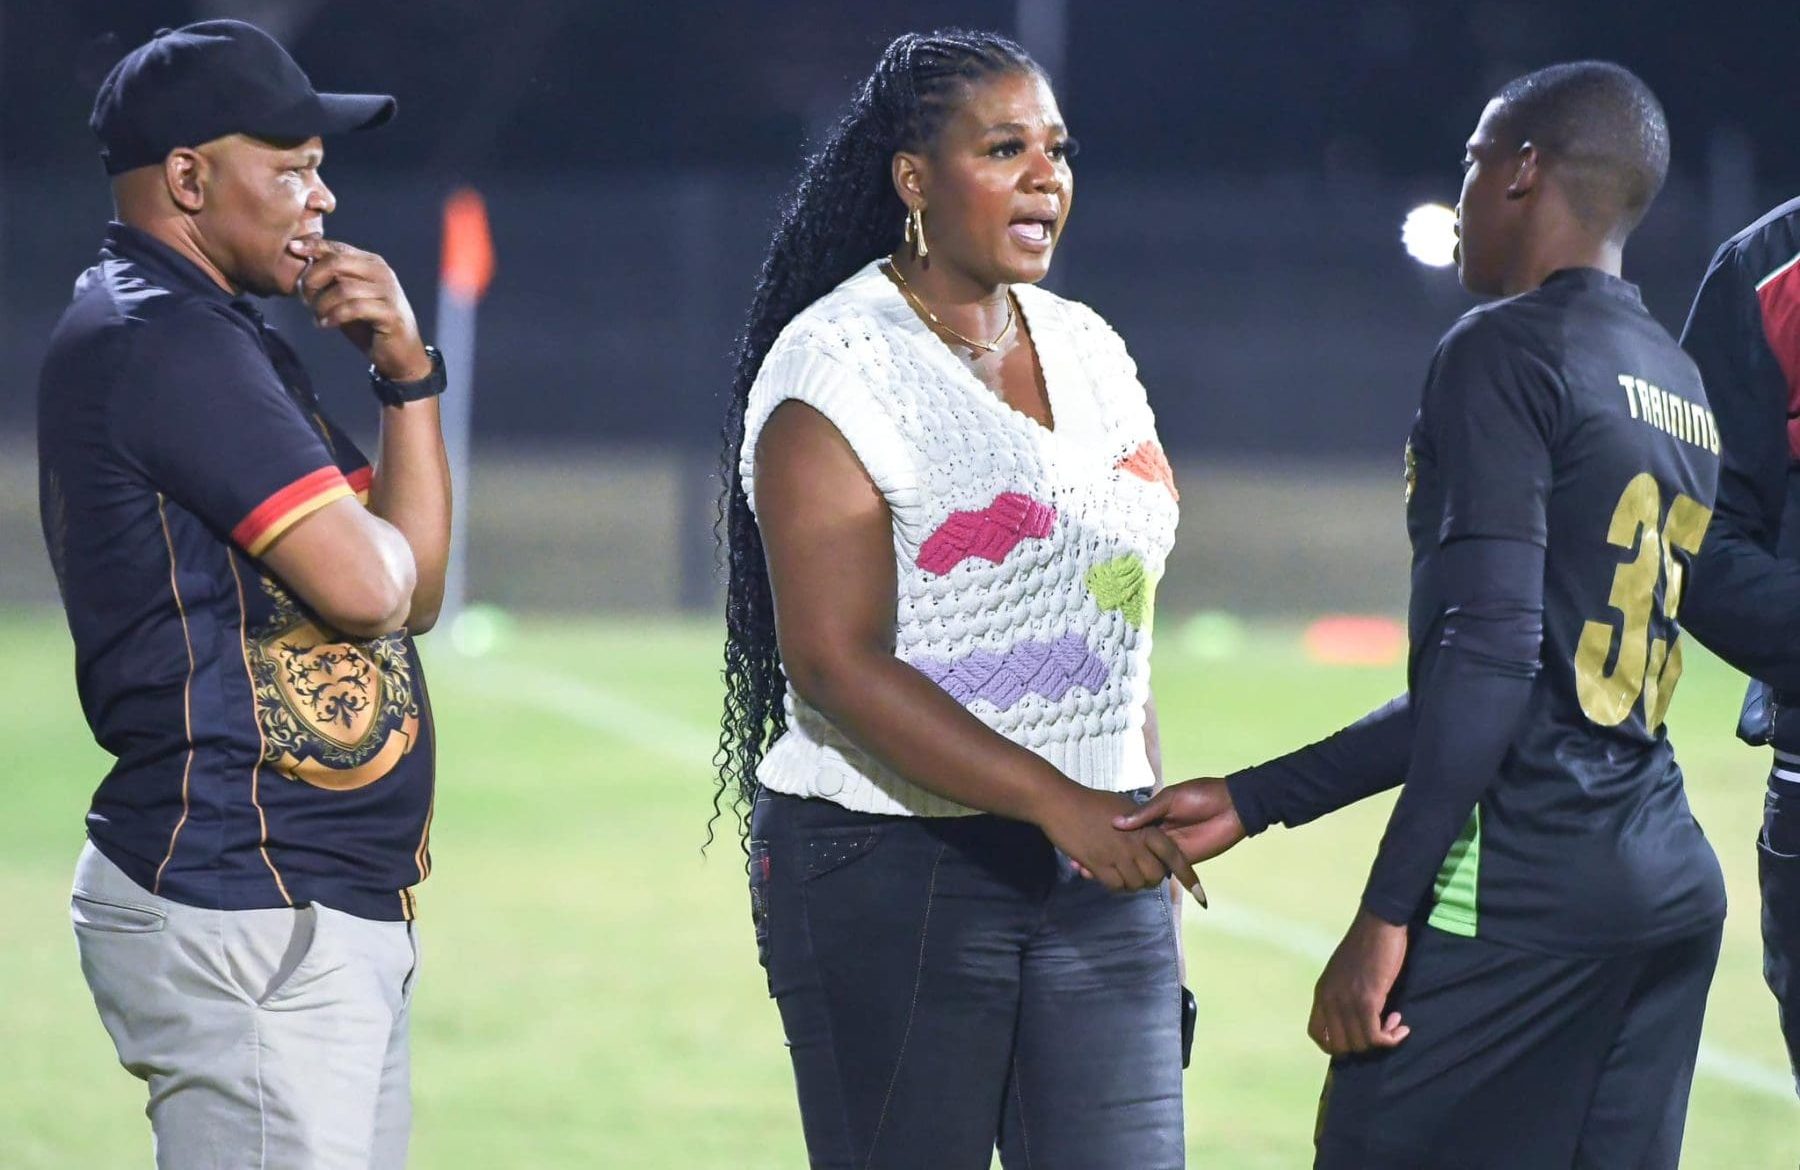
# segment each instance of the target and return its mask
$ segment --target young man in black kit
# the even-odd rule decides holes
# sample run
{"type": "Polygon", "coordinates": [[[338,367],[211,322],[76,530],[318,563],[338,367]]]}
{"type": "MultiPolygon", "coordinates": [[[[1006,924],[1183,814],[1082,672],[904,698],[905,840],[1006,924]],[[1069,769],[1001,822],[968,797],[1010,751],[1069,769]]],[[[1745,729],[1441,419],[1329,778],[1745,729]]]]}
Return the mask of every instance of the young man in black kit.
{"type": "Polygon", "coordinates": [[[1717,958],[1726,897],[1716,857],[1690,812],[1663,720],[1682,665],[1675,616],[1713,507],[1721,447],[1697,369],[1620,277],[1622,247],[1660,188],[1669,160],[1666,121],[1649,88],[1622,67],[1586,61],[1544,69],[1508,84],[1488,105],[1468,143],[1459,213],[1461,281],[1473,293],[1504,298],[1466,314],[1437,348],[1407,449],[1407,520],[1413,551],[1408,694],[1327,740],[1226,779],[1194,781],[1165,791],[1121,826],[1160,822],[1197,861],[1274,822],[1297,825],[1404,781],[1354,923],[1319,981],[1308,1032],[1333,1059],[1320,1114],[1319,1168],[1676,1168],[1708,987],[1717,958]]]}

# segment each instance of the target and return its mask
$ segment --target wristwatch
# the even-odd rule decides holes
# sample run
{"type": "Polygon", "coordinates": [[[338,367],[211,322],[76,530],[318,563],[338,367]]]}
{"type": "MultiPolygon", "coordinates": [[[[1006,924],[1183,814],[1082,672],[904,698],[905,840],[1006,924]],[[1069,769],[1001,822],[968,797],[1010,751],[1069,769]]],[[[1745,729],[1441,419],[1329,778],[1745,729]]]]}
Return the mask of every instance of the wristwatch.
{"type": "Polygon", "coordinates": [[[431,361],[431,370],[425,377],[409,381],[397,381],[382,376],[372,364],[369,370],[371,389],[384,406],[401,407],[406,403],[440,395],[446,390],[447,379],[442,354],[435,346],[425,345],[425,351],[431,361]]]}

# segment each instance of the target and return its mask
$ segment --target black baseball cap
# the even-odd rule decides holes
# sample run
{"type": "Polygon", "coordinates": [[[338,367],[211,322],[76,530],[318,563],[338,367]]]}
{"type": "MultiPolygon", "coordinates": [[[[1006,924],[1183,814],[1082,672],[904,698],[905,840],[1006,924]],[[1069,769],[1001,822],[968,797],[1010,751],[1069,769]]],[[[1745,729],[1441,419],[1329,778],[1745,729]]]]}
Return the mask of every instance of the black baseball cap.
{"type": "Polygon", "coordinates": [[[295,61],[277,41],[251,24],[234,20],[208,20],[159,31],[151,40],[131,51],[112,68],[98,90],[89,124],[102,143],[102,158],[109,175],[161,162],[174,148],[197,145],[235,132],[275,141],[293,141],[379,126],[393,117],[397,103],[391,95],[318,93],[295,61]]]}

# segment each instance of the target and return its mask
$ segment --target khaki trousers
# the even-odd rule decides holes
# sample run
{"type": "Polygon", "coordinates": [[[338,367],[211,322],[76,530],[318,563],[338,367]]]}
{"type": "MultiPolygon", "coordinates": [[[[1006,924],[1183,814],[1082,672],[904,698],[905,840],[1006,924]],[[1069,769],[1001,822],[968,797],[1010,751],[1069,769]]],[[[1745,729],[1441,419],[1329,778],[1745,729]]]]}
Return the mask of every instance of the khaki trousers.
{"type": "Polygon", "coordinates": [[[321,905],[261,910],[212,911],[169,901],[139,887],[91,844],[85,845],[76,868],[71,911],[83,972],[122,1066],[145,1082],[158,1170],[398,1170],[405,1165],[410,1118],[408,1022],[419,955],[413,923],[364,920],[321,905]]]}

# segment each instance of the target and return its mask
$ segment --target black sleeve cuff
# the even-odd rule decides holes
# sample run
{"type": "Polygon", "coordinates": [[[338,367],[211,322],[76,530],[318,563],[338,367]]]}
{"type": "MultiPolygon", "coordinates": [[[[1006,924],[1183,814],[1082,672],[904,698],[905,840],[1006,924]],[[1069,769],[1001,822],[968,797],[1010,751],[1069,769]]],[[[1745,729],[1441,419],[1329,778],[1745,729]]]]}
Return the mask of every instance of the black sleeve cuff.
{"type": "Polygon", "coordinates": [[[1409,925],[1415,916],[1417,909],[1416,905],[1408,908],[1369,891],[1364,896],[1361,902],[1361,908],[1382,921],[1390,925],[1403,927],[1409,925]]]}
{"type": "Polygon", "coordinates": [[[1226,787],[1240,821],[1248,836],[1255,836],[1266,830],[1276,819],[1267,797],[1273,794],[1270,774],[1274,769],[1273,762],[1241,770],[1225,777],[1226,787]]]}

